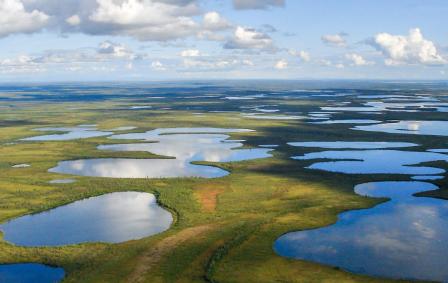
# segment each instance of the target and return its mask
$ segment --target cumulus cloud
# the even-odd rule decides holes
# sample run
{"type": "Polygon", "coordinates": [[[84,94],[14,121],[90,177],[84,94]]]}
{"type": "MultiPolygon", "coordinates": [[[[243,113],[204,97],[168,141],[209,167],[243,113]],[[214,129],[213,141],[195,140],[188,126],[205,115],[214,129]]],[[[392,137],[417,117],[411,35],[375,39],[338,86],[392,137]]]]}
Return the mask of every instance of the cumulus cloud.
{"type": "Polygon", "coordinates": [[[225,43],[224,48],[229,49],[254,49],[267,50],[271,50],[271,51],[275,49],[272,38],[268,35],[264,33],[258,31],[252,28],[247,28],[238,26],[235,30],[232,38],[225,43]]]}
{"type": "Polygon", "coordinates": [[[127,67],[132,66],[132,62],[142,58],[143,55],[136,55],[134,52],[123,45],[109,41],[104,41],[96,47],[76,49],[47,50],[31,56],[23,54],[14,58],[9,58],[0,60],[0,72],[4,74],[7,70],[10,73],[23,73],[42,72],[40,71],[59,69],[68,71],[79,70],[86,66],[101,68],[99,64],[112,64],[125,61],[127,67]]]}
{"type": "Polygon", "coordinates": [[[231,69],[231,68],[240,66],[241,62],[239,60],[228,58],[230,59],[222,58],[210,58],[202,57],[200,58],[192,58],[184,59],[183,62],[184,71],[222,71],[231,69]]]}
{"type": "Polygon", "coordinates": [[[23,75],[36,73],[53,72],[61,73],[68,72],[112,72],[120,70],[129,70],[138,69],[148,64],[155,70],[161,71],[167,69],[165,65],[152,60],[147,53],[136,53],[131,49],[122,44],[110,41],[105,41],[100,43],[95,47],[90,47],[71,49],[57,49],[35,52],[31,55],[24,54],[14,57],[0,59],[0,74],[11,75],[23,75]]]}
{"type": "Polygon", "coordinates": [[[158,71],[165,71],[166,69],[166,67],[159,61],[153,61],[151,64],[151,68],[158,71]]]}
{"type": "Polygon", "coordinates": [[[4,74],[21,73],[32,73],[45,71],[45,68],[34,62],[33,63],[33,58],[27,55],[20,55],[15,58],[7,59],[0,60],[0,73],[4,74]]]}
{"type": "Polygon", "coordinates": [[[203,20],[203,27],[207,30],[220,30],[227,29],[231,27],[231,24],[218,13],[214,11],[213,11],[205,14],[204,13],[203,20]]]}
{"type": "Polygon", "coordinates": [[[196,10],[196,6],[193,2],[185,6],[180,6],[169,3],[165,3],[146,0],[141,1],[135,0],[118,1],[108,0],[97,0],[98,6],[96,10],[89,16],[89,20],[99,24],[99,26],[103,25],[104,29],[97,32],[101,34],[104,32],[131,36],[141,40],[157,40],[161,41],[179,38],[189,36],[195,33],[199,25],[189,16],[196,10]]]}
{"type": "Polygon", "coordinates": [[[283,7],[285,4],[285,0],[233,0],[233,4],[235,9],[239,10],[256,9],[266,9],[270,7],[277,6],[283,7]]]}
{"type": "Polygon", "coordinates": [[[356,66],[363,66],[372,65],[375,63],[371,61],[367,61],[362,55],[355,53],[348,53],[350,54],[346,54],[345,56],[347,60],[351,61],[351,65],[356,66]]]}
{"type": "Polygon", "coordinates": [[[288,62],[284,59],[277,61],[274,67],[279,70],[282,70],[288,68],[288,62]]]}
{"type": "Polygon", "coordinates": [[[105,41],[101,43],[100,44],[98,50],[99,55],[100,54],[107,55],[114,57],[121,58],[134,59],[135,56],[133,52],[129,49],[123,45],[109,41],[105,41]]]}
{"type": "Polygon", "coordinates": [[[34,9],[30,11],[25,10],[23,3],[19,0],[0,0],[0,37],[4,37],[16,33],[30,33],[34,32],[39,31],[46,26],[49,20],[49,16],[41,11],[34,9]]]}
{"type": "Polygon", "coordinates": [[[200,51],[196,49],[187,49],[189,50],[185,50],[181,51],[180,56],[183,57],[196,57],[200,56],[200,51]]]}
{"type": "MultiPolygon", "coordinates": [[[[202,29],[201,24],[195,17],[203,13],[198,6],[198,0],[64,0],[63,6],[60,0],[0,0],[0,35],[21,32],[34,32],[40,30],[45,26],[50,30],[59,31],[64,33],[79,32],[92,35],[112,35],[129,36],[144,41],[167,41],[196,35],[202,29]]],[[[207,24],[213,24],[213,28],[222,27],[225,20],[219,17],[218,22],[209,22],[216,19],[216,14],[209,14],[207,20],[207,24]]]]}
{"type": "Polygon", "coordinates": [[[328,45],[333,46],[340,47],[344,47],[347,45],[346,38],[347,34],[345,33],[339,33],[337,34],[323,35],[321,38],[322,42],[323,42],[328,45]]]}
{"type": "Polygon", "coordinates": [[[326,59],[322,59],[318,61],[319,65],[326,67],[333,67],[338,69],[342,69],[345,68],[345,65],[341,63],[336,63],[326,59]]]}
{"type": "Polygon", "coordinates": [[[72,26],[76,26],[80,24],[81,22],[81,20],[79,16],[77,15],[73,15],[69,17],[66,20],[67,23],[72,26]]]}
{"type": "Polygon", "coordinates": [[[371,40],[369,42],[373,47],[382,52],[383,55],[386,56],[385,63],[387,65],[415,64],[434,65],[447,64],[447,62],[438,51],[435,45],[432,41],[425,39],[419,28],[410,29],[408,36],[400,35],[392,35],[388,33],[379,33],[371,40]]]}
{"type": "MultiPolygon", "coordinates": [[[[60,0],[0,0],[0,37],[16,33],[31,33],[40,31],[44,28],[49,31],[65,34],[76,33],[82,33],[91,35],[129,36],[142,41],[158,41],[163,42],[191,37],[208,40],[225,42],[228,36],[225,32],[235,26],[216,11],[205,12],[199,6],[200,0],[65,0],[62,6],[60,0]]],[[[234,49],[267,49],[272,47],[272,40],[269,36],[262,32],[247,28],[237,27],[234,38],[228,41],[227,47],[234,49]]],[[[262,8],[274,5],[283,5],[284,1],[273,0],[267,1],[249,1],[235,1],[237,6],[243,8],[262,8]]]]}
{"type": "Polygon", "coordinates": [[[308,52],[301,50],[299,51],[291,49],[290,51],[289,49],[289,54],[292,56],[299,57],[302,61],[307,62],[309,62],[311,60],[311,56],[308,52]]]}
{"type": "Polygon", "coordinates": [[[206,56],[184,57],[178,66],[177,70],[181,72],[219,72],[236,70],[240,70],[243,68],[251,68],[257,65],[249,58],[245,57],[241,57],[234,55],[208,55],[206,56]]]}
{"type": "Polygon", "coordinates": [[[242,59],[242,64],[246,66],[255,66],[255,64],[253,63],[254,62],[248,59],[244,59],[243,61],[242,59]]]}

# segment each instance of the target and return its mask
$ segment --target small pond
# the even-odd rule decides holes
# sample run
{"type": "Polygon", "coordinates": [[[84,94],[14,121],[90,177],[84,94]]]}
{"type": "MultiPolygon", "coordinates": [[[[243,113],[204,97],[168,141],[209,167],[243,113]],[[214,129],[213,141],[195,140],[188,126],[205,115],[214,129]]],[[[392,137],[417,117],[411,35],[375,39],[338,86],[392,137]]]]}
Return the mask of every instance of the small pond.
{"type": "Polygon", "coordinates": [[[36,131],[47,132],[62,132],[62,134],[57,134],[43,135],[26,138],[22,139],[24,141],[66,141],[70,140],[83,139],[95,137],[106,136],[113,134],[113,132],[103,131],[97,130],[94,125],[81,125],[76,127],[55,127],[41,128],[35,129],[36,131]]]}
{"type": "Polygon", "coordinates": [[[13,165],[12,168],[27,168],[32,166],[28,164],[15,164],[17,165],[13,165]]]}
{"type": "Polygon", "coordinates": [[[69,184],[74,183],[77,181],[74,179],[57,179],[49,181],[50,184],[69,184]]]}
{"type": "Polygon", "coordinates": [[[270,115],[254,113],[249,113],[251,114],[244,114],[243,117],[246,118],[254,119],[267,120],[299,120],[308,118],[306,116],[290,115],[280,115],[282,114],[276,115],[270,115]]]}
{"type": "Polygon", "coordinates": [[[51,267],[46,265],[33,263],[23,263],[19,264],[0,264],[0,282],[3,283],[54,283],[62,281],[65,275],[65,271],[61,268],[51,267]]]}
{"type": "Polygon", "coordinates": [[[130,109],[133,110],[140,110],[151,109],[152,107],[153,106],[145,105],[139,105],[137,106],[131,106],[130,109]]]}
{"type": "Polygon", "coordinates": [[[346,120],[331,120],[316,122],[312,122],[310,123],[317,124],[371,124],[380,123],[382,122],[377,120],[361,119],[348,119],[346,120]]]}

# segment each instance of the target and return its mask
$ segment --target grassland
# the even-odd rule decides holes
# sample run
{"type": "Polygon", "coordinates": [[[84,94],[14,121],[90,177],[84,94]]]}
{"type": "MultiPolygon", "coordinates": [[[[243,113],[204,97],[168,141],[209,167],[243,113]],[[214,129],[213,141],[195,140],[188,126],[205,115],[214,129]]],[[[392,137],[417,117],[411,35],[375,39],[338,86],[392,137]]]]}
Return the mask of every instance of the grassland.
{"type": "MultiPolygon", "coordinates": [[[[234,111],[243,103],[219,100],[205,101],[200,99],[182,100],[176,97],[156,102],[141,97],[104,99],[98,101],[44,101],[40,103],[19,100],[0,104],[11,106],[0,111],[0,216],[0,222],[26,214],[39,212],[84,198],[117,191],[142,191],[156,194],[158,201],[175,215],[175,222],[169,231],[148,238],[117,244],[94,243],[60,247],[36,248],[25,248],[12,245],[4,241],[0,242],[0,263],[36,262],[63,267],[67,274],[64,282],[385,282],[386,280],[352,274],[339,269],[308,262],[286,259],[275,254],[272,248],[274,240],[285,232],[320,227],[336,222],[339,212],[369,207],[386,200],[366,198],[354,194],[352,186],[364,182],[386,180],[410,180],[407,176],[376,176],[368,175],[350,176],[303,169],[310,162],[290,160],[290,156],[305,153],[304,149],[294,148],[285,145],[290,141],[337,140],[378,140],[415,142],[426,148],[440,148],[446,146],[444,138],[371,133],[348,130],[349,125],[313,125],[300,121],[281,121],[246,119],[239,116],[238,112],[191,114],[207,110],[223,110],[234,111]],[[74,177],[78,182],[70,184],[49,185],[48,181],[66,176],[47,172],[57,161],[96,157],[155,158],[153,154],[138,152],[112,152],[96,150],[97,145],[114,143],[105,137],[63,142],[16,142],[21,138],[39,134],[32,130],[37,127],[78,125],[97,124],[98,128],[106,130],[120,126],[135,126],[137,132],[166,127],[206,127],[249,128],[257,131],[251,133],[233,134],[231,138],[247,140],[244,145],[279,144],[273,158],[234,163],[213,164],[230,171],[231,175],[216,179],[183,178],[167,179],[118,179],[74,177]],[[139,103],[151,104],[155,109],[135,111],[129,110],[129,106],[139,103]],[[31,164],[29,168],[11,168],[11,164],[31,164]]],[[[266,99],[262,103],[280,104],[285,110],[301,112],[317,110],[322,101],[278,101],[266,99]]],[[[446,180],[436,182],[442,189],[425,195],[448,199],[446,180]]],[[[392,113],[388,119],[410,119],[409,113],[392,113]]],[[[338,118],[359,118],[354,114],[339,114],[338,118]]],[[[437,113],[428,114],[428,119],[444,119],[437,113]]],[[[448,169],[445,163],[437,166],[448,169]]]]}

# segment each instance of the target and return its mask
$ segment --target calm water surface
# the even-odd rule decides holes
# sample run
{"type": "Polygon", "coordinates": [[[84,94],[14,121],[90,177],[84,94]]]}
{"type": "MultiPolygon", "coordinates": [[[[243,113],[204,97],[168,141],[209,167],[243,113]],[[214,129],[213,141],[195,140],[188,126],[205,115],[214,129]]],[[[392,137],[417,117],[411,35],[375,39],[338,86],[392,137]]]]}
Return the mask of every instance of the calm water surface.
{"type": "Polygon", "coordinates": [[[6,264],[0,265],[0,282],[3,283],[52,283],[61,282],[65,275],[65,271],[61,268],[57,268],[48,266],[42,264],[28,263],[23,264],[6,264]]]}
{"type": "Polygon", "coordinates": [[[371,125],[363,126],[357,126],[353,129],[358,130],[390,133],[404,134],[425,135],[448,136],[448,121],[398,121],[400,122],[387,123],[371,125]]]}
{"type": "Polygon", "coordinates": [[[378,120],[360,119],[348,119],[346,120],[331,120],[316,122],[312,122],[310,123],[317,124],[371,124],[380,123],[382,122],[378,120]]]}
{"type": "Polygon", "coordinates": [[[302,156],[293,157],[293,159],[300,160],[327,159],[340,160],[342,161],[317,162],[306,168],[350,174],[398,174],[421,175],[443,174],[445,170],[433,167],[417,165],[424,162],[439,161],[448,161],[448,155],[438,153],[426,152],[403,151],[395,150],[347,150],[343,151],[326,151],[309,153],[302,156]]]}
{"type": "Polygon", "coordinates": [[[99,146],[99,150],[122,151],[143,151],[173,158],[169,159],[91,159],[59,162],[58,166],[48,171],[52,172],[88,176],[119,178],[156,178],[189,177],[215,178],[226,176],[228,172],[218,167],[192,164],[191,162],[199,161],[214,162],[234,162],[259,158],[265,158],[273,156],[269,153],[272,149],[267,148],[237,149],[244,145],[238,140],[228,140],[229,136],[217,133],[205,133],[209,131],[214,132],[241,132],[249,130],[227,129],[215,129],[205,128],[189,129],[177,128],[173,129],[160,129],[144,133],[136,133],[112,136],[113,139],[127,139],[152,141],[149,143],[105,145],[99,146]],[[199,133],[187,133],[190,131],[199,133]]]}
{"type": "Polygon", "coordinates": [[[37,136],[21,139],[24,141],[64,141],[89,138],[96,137],[111,135],[113,134],[113,132],[103,131],[98,131],[94,125],[81,125],[76,127],[66,127],[42,128],[36,129],[36,131],[47,132],[64,132],[61,134],[54,134],[37,136]]]}
{"type": "Polygon", "coordinates": [[[230,173],[217,167],[191,164],[181,161],[173,159],[133,159],[111,158],[104,158],[102,159],[91,159],[59,162],[57,166],[49,170],[49,172],[94,177],[121,178],[164,178],[187,177],[216,178],[225,176],[230,173]]]}
{"type": "Polygon", "coordinates": [[[355,189],[356,193],[372,197],[389,197],[391,201],[378,205],[373,208],[346,212],[339,215],[339,219],[336,224],[327,227],[311,230],[288,233],[279,238],[274,244],[274,248],[277,253],[286,257],[308,260],[342,268],[352,272],[392,278],[402,278],[448,282],[448,244],[448,201],[430,198],[419,198],[411,196],[418,192],[438,189],[434,184],[420,182],[376,182],[358,185],[355,189]]]}
{"type": "Polygon", "coordinates": [[[391,148],[395,148],[408,147],[419,146],[413,143],[399,142],[362,142],[358,141],[354,142],[344,141],[336,141],[334,142],[291,142],[287,144],[289,145],[299,147],[310,147],[323,148],[346,149],[372,149],[391,148]]]}
{"type": "Polygon", "coordinates": [[[74,183],[77,181],[74,179],[55,179],[57,180],[52,180],[48,182],[51,184],[67,184],[74,183]]]}
{"type": "Polygon", "coordinates": [[[410,177],[414,180],[439,180],[444,178],[444,176],[431,175],[427,176],[425,175],[421,175],[423,176],[416,176],[410,177]]]}
{"type": "Polygon", "coordinates": [[[173,221],[171,213],[159,206],[154,195],[148,193],[132,192],[117,192],[82,200],[37,214],[20,217],[0,225],[0,229],[4,234],[4,240],[22,246],[56,246],[89,242],[100,242],[117,243],[142,238],[162,232],[168,229],[173,221]]]}
{"type": "Polygon", "coordinates": [[[306,116],[290,115],[273,115],[257,114],[253,113],[255,114],[247,114],[243,115],[243,117],[252,119],[269,120],[299,120],[308,118],[306,116]]]}

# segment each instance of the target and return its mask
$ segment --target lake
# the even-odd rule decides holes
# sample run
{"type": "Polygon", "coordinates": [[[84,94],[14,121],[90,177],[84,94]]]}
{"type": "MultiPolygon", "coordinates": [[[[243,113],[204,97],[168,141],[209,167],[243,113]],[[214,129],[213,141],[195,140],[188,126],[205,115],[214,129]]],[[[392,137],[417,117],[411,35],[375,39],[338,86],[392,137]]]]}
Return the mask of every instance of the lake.
{"type": "Polygon", "coordinates": [[[134,192],[117,192],[81,200],[43,212],[17,218],[0,225],[0,229],[4,234],[4,240],[22,246],[56,246],[89,242],[100,242],[117,243],[135,239],[139,239],[163,232],[169,228],[173,220],[171,213],[159,206],[154,195],[148,193],[134,192]]]}
{"type": "Polygon", "coordinates": [[[61,268],[51,267],[46,265],[33,263],[23,263],[19,264],[0,264],[0,283],[52,283],[61,282],[65,275],[65,271],[61,268]]]}
{"type": "Polygon", "coordinates": [[[336,223],[330,226],[311,230],[292,232],[282,236],[274,243],[274,248],[277,253],[285,257],[308,260],[342,268],[352,272],[391,278],[428,280],[448,282],[448,271],[446,267],[448,263],[448,214],[448,203],[444,200],[411,196],[418,192],[438,189],[435,185],[429,183],[410,181],[408,182],[378,182],[362,184],[355,187],[355,193],[371,197],[387,197],[392,199],[369,209],[358,210],[341,213],[336,223]]]}

